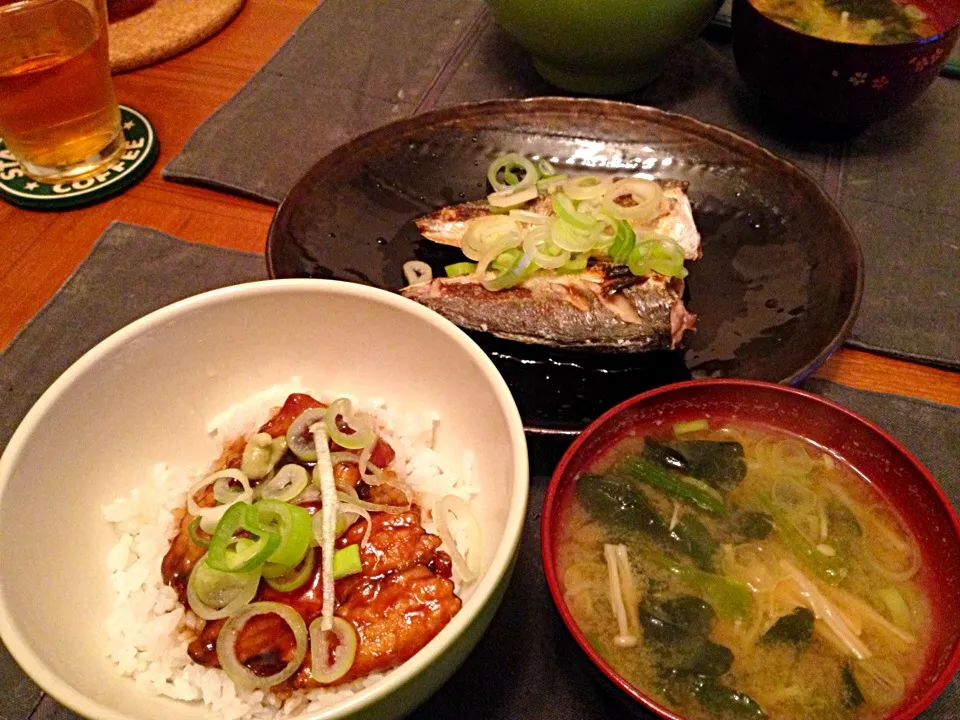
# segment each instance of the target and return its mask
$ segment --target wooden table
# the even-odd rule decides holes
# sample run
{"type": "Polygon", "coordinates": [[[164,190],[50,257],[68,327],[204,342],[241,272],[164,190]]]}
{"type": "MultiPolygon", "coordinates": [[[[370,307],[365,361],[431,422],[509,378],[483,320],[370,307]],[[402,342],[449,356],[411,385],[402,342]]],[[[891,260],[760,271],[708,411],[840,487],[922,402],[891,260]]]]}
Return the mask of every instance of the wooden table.
{"type": "MultiPolygon", "coordinates": [[[[262,253],[274,207],[220,193],[161,180],[160,169],[181,149],[193,129],[236,92],[253,73],[265,63],[316,4],[315,0],[248,0],[242,12],[225,30],[202,46],[163,64],[115,77],[118,98],[144,112],[153,121],[161,142],[160,158],[146,179],[124,195],[87,209],[52,214],[22,210],[0,202],[0,239],[4,255],[0,266],[0,347],[5,347],[75,269],[110,222],[117,220],[155,227],[185,240],[262,253]]],[[[860,388],[909,395],[960,406],[960,374],[842,348],[818,371],[817,376],[860,388]]]]}

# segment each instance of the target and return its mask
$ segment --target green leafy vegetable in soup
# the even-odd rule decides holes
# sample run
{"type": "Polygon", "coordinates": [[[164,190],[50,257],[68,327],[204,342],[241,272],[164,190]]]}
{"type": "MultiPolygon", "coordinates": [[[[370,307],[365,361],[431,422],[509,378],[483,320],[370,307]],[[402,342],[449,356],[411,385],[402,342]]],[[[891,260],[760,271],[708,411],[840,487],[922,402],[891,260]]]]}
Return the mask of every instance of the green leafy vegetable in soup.
{"type": "Polygon", "coordinates": [[[749,0],[759,11],[781,24],[803,33],[829,40],[861,44],[892,44],[910,42],[935,35],[938,31],[929,15],[917,5],[897,0],[749,0]]]}
{"type": "Polygon", "coordinates": [[[929,606],[919,577],[921,560],[916,541],[894,511],[848,465],[801,440],[761,428],[734,426],[712,428],[706,420],[674,427],[674,437],[633,436],[622,439],[579,477],[572,501],[562,511],[557,564],[567,607],[598,652],[627,680],[674,711],[695,720],[758,718],[864,720],[883,717],[902,701],[921,670],[930,629],[929,606]]]}

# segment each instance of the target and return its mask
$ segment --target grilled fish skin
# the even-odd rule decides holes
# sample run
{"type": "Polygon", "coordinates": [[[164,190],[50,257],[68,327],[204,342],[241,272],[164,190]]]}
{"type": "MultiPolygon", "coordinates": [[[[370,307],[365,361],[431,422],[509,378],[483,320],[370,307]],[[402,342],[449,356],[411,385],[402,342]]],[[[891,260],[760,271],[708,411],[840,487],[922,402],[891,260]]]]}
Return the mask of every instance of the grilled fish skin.
{"type": "MultiPolygon", "coordinates": [[[[659,215],[651,222],[634,224],[634,229],[650,231],[672,238],[683,248],[685,260],[698,260],[701,255],[701,238],[694,222],[691,205],[686,193],[688,182],[670,179],[657,179],[663,191],[659,215]]],[[[491,214],[490,206],[485,200],[468,202],[443,208],[416,220],[416,224],[422,235],[432,241],[458,247],[471,220],[491,214]]],[[[544,193],[522,206],[523,210],[543,215],[553,215],[552,196],[544,193]]]]}
{"type": "Polygon", "coordinates": [[[578,349],[595,349],[614,352],[641,352],[676,348],[685,331],[694,327],[696,318],[686,310],[682,301],[683,281],[678,278],[625,276],[621,269],[605,263],[598,263],[581,272],[567,275],[548,273],[534,275],[519,286],[494,292],[487,291],[473,275],[435,279],[403,288],[400,293],[434,310],[462,327],[520,342],[578,349]]]}

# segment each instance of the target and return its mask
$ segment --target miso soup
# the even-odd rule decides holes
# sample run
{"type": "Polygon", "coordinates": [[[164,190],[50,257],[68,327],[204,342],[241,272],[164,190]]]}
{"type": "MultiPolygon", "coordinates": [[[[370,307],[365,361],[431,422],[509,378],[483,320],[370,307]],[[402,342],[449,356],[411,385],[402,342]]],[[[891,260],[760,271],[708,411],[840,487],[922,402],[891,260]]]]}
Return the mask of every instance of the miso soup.
{"type": "Polygon", "coordinates": [[[938,31],[928,13],[918,5],[896,0],[749,0],[759,11],[777,22],[805,34],[833,41],[861,44],[892,44],[910,42],[935,35],[938,31]]]}
{"type": "Polygon", "coordinates": [[[915,538],[890,505],[848,465],[804,440],[762,428],[730,425],[712,428],[698,430],[622,439],[579,477],[571,500],[562,510],[557,548],[558,575],[568,608],[594,648],[630,683],[682,716],[696,719],[759,718],[863,720],[882,717],[906,697],[922,669],[930,632],[930,607],[921,582],[921,555],[915,538]]]}

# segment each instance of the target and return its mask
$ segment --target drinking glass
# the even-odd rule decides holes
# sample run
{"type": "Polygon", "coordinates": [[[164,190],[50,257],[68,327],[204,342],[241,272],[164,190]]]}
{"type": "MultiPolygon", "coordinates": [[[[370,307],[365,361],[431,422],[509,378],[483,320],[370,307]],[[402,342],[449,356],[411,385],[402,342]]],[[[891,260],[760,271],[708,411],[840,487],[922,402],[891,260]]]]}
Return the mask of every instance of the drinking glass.
{"type": "Polygon", "coordinates": [[[119,110],[110,75],[106,0],[0,0],[0,135],[27,175],[45,183],[57,183],[93,175],[113,164],[125,148],[119,110]]]}

